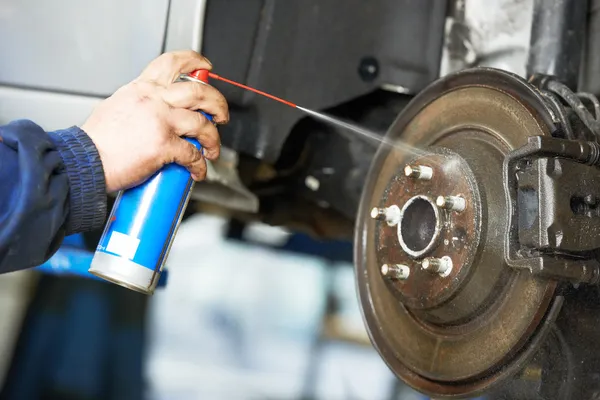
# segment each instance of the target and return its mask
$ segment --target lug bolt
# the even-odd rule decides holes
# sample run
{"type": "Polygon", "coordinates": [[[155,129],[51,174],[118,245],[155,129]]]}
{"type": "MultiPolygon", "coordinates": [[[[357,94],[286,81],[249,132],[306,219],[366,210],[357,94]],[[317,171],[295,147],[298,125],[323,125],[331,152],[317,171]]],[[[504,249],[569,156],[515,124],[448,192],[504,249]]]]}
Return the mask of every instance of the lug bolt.
{"type": "Polygon", "coordinates": [[[393,226],[399,224],[401,211],[398,206],[394,205],[386,208],[382,208],[374,207],[371,211],[371,218],[382,221],[386,221],[389,226],[393,226]]]}
{"type": "Polygon", "coordinates": [[[442,258],[434,258],[432,257],[424,259],[421,264],[423,269],[432,273],[436,273],[443,277],[447,277],[451,273],[453,265],[451,258],[447,256],[443,256],[442,258]]]}
{"type": "Polygon", "coordinates": [[[383,264],[381,268],[381,273],[384,277],[389,278],[395,280],[405,280],[409,277],[410,273],[410,269],[408,266],[401,264],[383,264]]]}
{"type": "Polygon", "coordinates": [[[466,207],[466,203],[465,199],[459,196],[438,196],[436,200],[436,204],[438,207],[453,211],[462,212],[466,207]]]}
{"type": "Polygon", "coordinates": [[[312,176],[307,176],[305,179],[305,184],[309,189],[313,191],[317,191],[319,189],[320,185],[320,181],[316,178],[312,176]]]}
{"type": "Polygon", "coordinates": [[[433,170],[431,167],[418,165],[416,166],[406,165],[404,169],[405,176],[407,177],[425,180],[430,180],[433,175],[433,170]]]}

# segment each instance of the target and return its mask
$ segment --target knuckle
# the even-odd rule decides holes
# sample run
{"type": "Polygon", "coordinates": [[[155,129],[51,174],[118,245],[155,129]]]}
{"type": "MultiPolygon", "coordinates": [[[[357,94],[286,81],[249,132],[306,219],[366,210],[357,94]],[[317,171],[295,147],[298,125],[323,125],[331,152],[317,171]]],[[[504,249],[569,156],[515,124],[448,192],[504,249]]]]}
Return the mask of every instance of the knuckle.
{"type": "Polygon", "coordinates": [[[138,94],[135,98],[135,103],[140,106],[144,107],[149,106],[149,105],[152,100],[147,94],[138,94]]]}
{"type": "Polygon", "coordinates": [[[157,144],[157,149],[167,149],[167,151],[159,151],[156,158],[161,160],[162,164],[164,165],[177,162],[178,160],[178,154],[172,149],[168,147],[165,147],[167,143],[162,143],[160,140],[157,144]]]}
{"type": "Polygon", "coordinates": [[[192,50],[188,49],[178,52],[182,58],[198,58],[199,56],[200,55],[196,52],[192,50]]]}
{"type": "Polygon", "coordinates": [[[178,69],[181,64],[187,60],[200,57],[198,53],[192,50],[182,50],[178,51],[175,51],[162,54],[164,57],[164,61],[169,67],[178,69]]]}
{"type": "Polygon", "coordinates": [[[227,124],[229,121],[230,117],[228,104],[224,97],[221,96],[218,100],[217,99],[219,109],[222,114],[220,117],[219,121],[216,121],[220,124],[227,124]]]}
{"type": "Polygon", "coordinates": [[[178,56],[177,52],[167,52],[169,53],[165,53],[161,56],[162,58],[162,62],[163,62],[169,65],[173,64],[178,60],[178,56]]]}
{"type": "Polygon", "coordinates": [[[152,94],[146,93],[138,93],[132,100],[132,106],[133,110],[141,116],[145,117],[148,124],[153,124],[162,123],[165,118],[165,111],[160,102],[152,94]]]}
{"type": "Polygon", "coordinates": [[[211,160],[216,160],[219,158],[220,154],[220,147],[216,147],[212,149],[211,150],[207,155],[207,158],[211,160]]]}
{"type": "Polygon", "coordinates": [[[203,142],[204,147],[209,148],[218,148],[220,143],[220,138],[218,133],[216,129],[212,129],[208,131],[203,139],[204,144],[203,142]]]}
{"type": "Polygon", "coordinates": [[[155,85],[149,82],[141,81],[133,81],[135,82],[131,82],[128,86],[128,90],[130,90],[135,93],[139,96],[143,96],[150,97],[150,96],[155,90],[155,85]]]}
{"type": "Polygon", "coordinates": [[[192,167],[195,174],[200,180],[205,179],[207,173],[207,169],[206,162],[204,159],[199,159],[192,167]]]}
{"type": "Polygon", "coordinates": [[[169,71],[179,72],[179,59],[177,56],[173,55],[174,56],[171,56],[167,64],[167,67],[169,71]]]}
{"type": "Polygon", "coordinates": [[[225,114],[222,121],[220,122],[223,124],[228,124],[230,120],[230,115],[228,109],[227,111],[226,109],[225,114]]]}
{"type": "Polygon", "coordinates": [[[193,119],[193,128],[191,132],[197,136],[204,136],[204,132],[207,131],[207,125],[211,125],[207,117],[200,111],[194,111],[193,114],[194,114],[193,119]]]}
{"type": "Polygon", "coordinates": [[[190,95],[196,100],[203,100],[205,97],[205,89],[204,85],[199,83],[193,82],[189,82],[190,84],[189,88],[190,86],[189,92],[190,90],[190,95]]]}
{"type": "Polygon", "coordinates": [[[194,146],[190,144],[188,147],[188,155],[191,163],[194,163],[199,161],[202,157],[202,155],[200,151],[194,146]]]}
{"type": "Polygon", "coordinates": [[[175,53],[171,52],[169,53],[165,53],[160,56],[156,61],[155,69],[156,71],[161,70],[167,70],[171,71],[172,70],[177,69],[178,63],[178,57],[175,53]]]}
{"type": "MultiPolygon", "coordinates": [[[[157,151],[161,152],[161,149],[168,149],[172,143],[172,138],[168,135],[164,134],[160,134],[157,139],[157,151]]],[[[175,157],[177,155],[172,153],[171,157],[175,157]]],[[[169,161],[173,162],[173,159],[169,161]]]]}

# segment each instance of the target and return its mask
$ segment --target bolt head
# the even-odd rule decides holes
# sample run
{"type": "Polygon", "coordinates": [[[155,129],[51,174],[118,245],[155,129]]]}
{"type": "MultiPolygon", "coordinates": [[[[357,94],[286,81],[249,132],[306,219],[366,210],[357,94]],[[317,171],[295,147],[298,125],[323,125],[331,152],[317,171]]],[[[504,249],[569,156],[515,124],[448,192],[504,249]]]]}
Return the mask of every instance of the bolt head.
{"type": "Polygon", "coordinates": [[[453,263],[451,258],[448,256],[444,256],[441,258],[442,262],[442,267],[439,272],[441,277],[445,277],[449,276],[452,271],[453,267],[453,263]]]}
{"type": "Polygon", "coordinates": [[[427,270],[431,267],[431,263],[429,259],[427,258],[421,262],[423,263],[421,264],[423,269],[427,270]]]}
{"type": "Polygon", "coordinates": [[[441,208],[445,207],[446,203],[446,200],[444,196],[438,196],[436,199],[436,205],[441,208]]]}
{"type": "Polygon", "coordinates": [[[370,213],[371,218],[374,219],[381,220],[381,221],[385,220],[389,226],[393,226],[397,225],[400,219],[401,214],[400,210],[397,205],[393,205],[385,208],[373,207],[370,213]]]}
{"type": "Polygon", "coordinates": [[[377,59],[373,57],[364,57],[360,62],[358,69],[358,73],[361,79],[366,82],[372,82],[378,77],[380,68],[379,67],[379,63],[377,59]]]}
{"type": "Polygon", "coordinates": [[[397,269],[398,267],[397,275],[396,277],[401,280],[407,280],[410,274],[410,269],[408,266],[404,265],[396,265],[397,269]]]}
{"type": "Polygon", "coordinates": [[[370,215],[372,219],[376,219],[380,214],[379,212],[379,208],[377,207],[373,207],[371,211],[370,215]]]}
{"type": "Polygon", "coordinates": [[[307,176],[305,179],[305,184],[310,190],[314,191],[318,191],[320,187],[320,181],[316,178],[313,176],[307,176]]]}
{"type": "Polygon", "coordinates": [[[390,268],[388,264],[383,264],[381,267],[381,271],[382,275],[387,276],[390,272],[390,268]]]}

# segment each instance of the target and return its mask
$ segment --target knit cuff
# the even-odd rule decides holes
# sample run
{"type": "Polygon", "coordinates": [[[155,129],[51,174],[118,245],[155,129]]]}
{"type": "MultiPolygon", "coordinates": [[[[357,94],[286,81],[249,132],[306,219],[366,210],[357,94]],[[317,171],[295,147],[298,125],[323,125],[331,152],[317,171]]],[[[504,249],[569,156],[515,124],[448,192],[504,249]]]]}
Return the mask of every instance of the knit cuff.
{"type": "Polygon", "coordinates": [[[67,235],[99,229],[103,226],[106,218],[107,204],[106,186],[104,172],[99,154],[93,142],[85,132],[76,126],[70,128],[49,133],[63,160],[70,183],[70,207],[66,230],[67,235]]]}

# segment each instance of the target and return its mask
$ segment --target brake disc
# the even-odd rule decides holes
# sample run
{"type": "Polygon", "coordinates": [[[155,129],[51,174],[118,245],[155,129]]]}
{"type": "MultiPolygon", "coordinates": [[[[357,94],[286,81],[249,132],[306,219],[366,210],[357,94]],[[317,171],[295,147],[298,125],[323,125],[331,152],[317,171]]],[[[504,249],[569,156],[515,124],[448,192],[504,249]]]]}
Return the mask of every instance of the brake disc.
{"type": "Polygon", "coordinates": [[[373,160],[361,199],[355,236],[355,259],[359,296],[364,318],[372,343],[395,374],[417,390],[438,397],[459,397],[476,395],[503,381],[520,370],[539,346],[560,309],[561,298],[555,296],[556,282],[535,278],[529,273],[512,269],[506,264],[503,254],[507,213],[507,202],[502,183],[502,161],[508,152],[525,144],[528,136],[549,136],[553,126],[551,115],[536,89],[518,77],[502,71],[487,69],[473,69],[445,77],[429,87],[409,104],[387,132],[387,140],[399,143],[395,147],[382,145],[373,160]]]}

